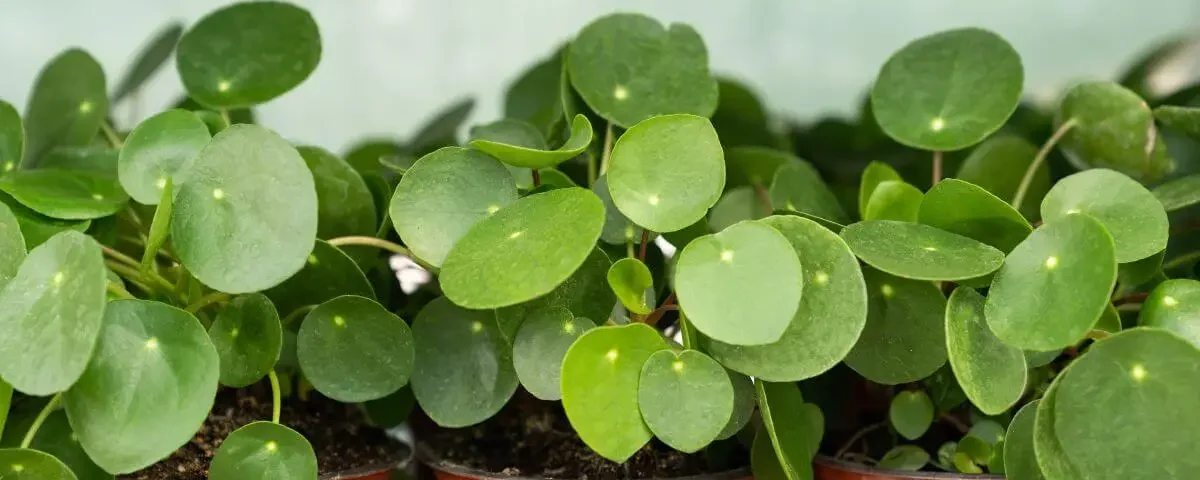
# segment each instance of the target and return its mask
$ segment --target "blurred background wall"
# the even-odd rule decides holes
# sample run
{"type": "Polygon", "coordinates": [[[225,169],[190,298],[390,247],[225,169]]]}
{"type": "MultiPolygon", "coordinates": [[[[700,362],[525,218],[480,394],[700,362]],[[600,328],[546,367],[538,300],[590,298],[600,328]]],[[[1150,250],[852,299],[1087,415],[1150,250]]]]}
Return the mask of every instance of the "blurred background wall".
{"type": "MultiPolygon", "coordinates": [[[[1062,87],[1076,80],[1111,78],[1137,54],[1169,36],[1200,31],[1200,1],[1194,0],[427,0],[291,0],[311,10],[321,29],[325,49],[320,67],[302,86],[259,109],[261,121],[293,140],[339,150],[366,136],[407,137],[426,117],[458,97],[472,96],[478,100],[472,121],[491,121],[500,115],[504,89],[526,66],[547,55],[593,17],[616,10],[639,11],[663,20],[693,24],[705,38],[714,70],[747,81],[774,110],[801,119],[854,112],[863,92],[889,54],[913,38],[947,28],[972,25],[993,29],[1008,39],[1024,57],[1027,91],[1041,100],[1052,101],[1062,87]]],[[[83,46],[105,66],[111,88],[150,35],[172,19],[189,23],[229,0],[0,0],[0,96],[22,110],[37,72],[45,61],[69,46],[83,46]]],[[[172,62],[160,71],[136,103],[114,112],[119,125],[128,128],[131,120],[170,105],[182,90],[172,62]]]]}

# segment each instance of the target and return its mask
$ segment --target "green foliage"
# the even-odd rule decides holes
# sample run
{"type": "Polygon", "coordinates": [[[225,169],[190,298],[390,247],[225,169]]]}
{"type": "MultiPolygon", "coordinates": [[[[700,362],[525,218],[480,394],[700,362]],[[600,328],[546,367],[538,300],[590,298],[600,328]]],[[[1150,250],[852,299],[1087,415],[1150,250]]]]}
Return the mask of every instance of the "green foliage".
{"type": "Polygon", "coordinates": [[[913,440],[920,438],[929,428],[934,418],[934,406],[929,396],[922,390],[902,391],[894,396],[890,405],[888,418],[891,426],[902,436],[908,439],[913,440]]]}
{"type": "Polygon", "coordinates": [[[254,422],[240,428],[229,435],[214,455],[209,473],[209,477],[215,480],[233,480],[245,478],[265,478],[273,476],[301,480],[315,480],[317,476],[317,459],[312,447],[306,439],[297,432],[279,424],[267,422],[254,422]]]}

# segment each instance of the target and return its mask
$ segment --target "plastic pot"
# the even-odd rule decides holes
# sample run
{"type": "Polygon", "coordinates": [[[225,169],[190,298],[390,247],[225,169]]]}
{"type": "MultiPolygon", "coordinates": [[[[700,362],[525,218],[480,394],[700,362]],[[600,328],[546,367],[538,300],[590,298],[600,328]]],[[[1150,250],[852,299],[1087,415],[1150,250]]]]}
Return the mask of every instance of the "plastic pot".
{"type": "Polygon", "coordinates": [[[394,472],[398,471],[400,467],[395,465],[388,465],[384,466],[377,466],[367,467],[346,471],[322,475],[320,476],[320,480],[390,480],[394,472]]]}
{"type": "MultiPolygon", "coordinates": [[[[459,465],[439,459],[426,448],[418,447],[417,458],[423,467],[429,470],[428,474],[417,477],[423,479],[427,478],[437,480],[544,480],[544,477],[525,477],[505,475],[482,471],[459,465]]],[[[719,473],[675,478],[661,480],[753,480],[748,468],[719,473]]]]}
{"type": "Polygon", "coordinates": [[[941,472],[918,472],[880,469],[864,465],[834,459],[820,454],[814,461],[814,480],[1002,480],[1006,478],[1001,475],[968,474],[941,472]]]}

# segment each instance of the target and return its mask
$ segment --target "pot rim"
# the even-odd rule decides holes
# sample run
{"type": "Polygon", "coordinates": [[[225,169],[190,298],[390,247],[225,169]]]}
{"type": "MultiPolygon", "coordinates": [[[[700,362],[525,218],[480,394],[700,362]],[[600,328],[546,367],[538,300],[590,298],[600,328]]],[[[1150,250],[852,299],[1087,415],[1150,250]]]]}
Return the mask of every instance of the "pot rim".
{"type": "MultiPolygon", "coordinates": [[[[432,449],[423,443],[419,443],[415,449],[415,459],[431,468],[464,477],[481,480],[494,479],[517,480],[547,480],[557,477],[543,477],[539,476],[533,477],[508,475],[499,473],[489,472],[468,467],[445,460],[433,453],[432,449]]],[[[738,480],[752,478],[749,467],[745,467],[737,469],[714,473],[680,477],[668,477],[660,480],[738,480]]]]}
{"type": "Polygon", "coordinates": [[[392,440],[396,445],[403,448],[406,452],[386,461],[378,462],[355,468],[323,474],[319,476],[319,480],[352,480],[390,472],[403,469],[406,465],[410,465],[415,457],[415,449],[403,442],[392,440]]]}
{"type": "Polygon", "coordinates": [[[885,475],[916,480],[959,480],[965,477],[983,480],[1005,480],[1005,475],[985,474],[974,474],[951,472],[914,471],[891,469],[883,469],[857,463],[836,459],[819,453],[813,460],[814,464],[849,472],[860,474],[877,475],[885,475]]]}

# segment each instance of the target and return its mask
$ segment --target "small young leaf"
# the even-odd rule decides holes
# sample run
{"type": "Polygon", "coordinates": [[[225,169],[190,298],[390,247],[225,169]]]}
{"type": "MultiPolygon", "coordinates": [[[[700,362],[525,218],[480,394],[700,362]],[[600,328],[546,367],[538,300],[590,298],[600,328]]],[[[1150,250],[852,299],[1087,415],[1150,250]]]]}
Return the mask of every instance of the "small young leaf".
{"type": "Polygon", "coordinates": [[[177,44],[184,31],[184,27],[181,23],[173,22],[159,29],[151,38],[138,54],[113,92],[111,102],[115,104],[139,90],[167,61],[174,52],[177,44]]]}
{"type": "Polygon", "coordinates": [[[270,300],[262,294],[255,293],[234,298],[220,312],[209,329],[209,336],[220,358],[220,382],[224,385],[237,388],[245,387],[260,380],[274,367],[280,356],[282,347],[282,329],[279,316],[270,300]]]}
{"type": "Polygon", "coordinates": [[[498,308],[518,304],[546,294],[565,281],[585,260],[593,250],[604,224],[604,208],[602,202],[588,190],[577,188],[566,188],[528,196],[482,220],[468,231],[447,254],[440,277],[442,289],[450,300],[461,306],[474,309],[498,308]],[[505,255],[495,255],[500,250],[505,255]]]}
{"type": "Polygon", "coordinates": [[[9,103],[0,100],[0,176],[16,170],[22,163],[22,158],[24,150],[25,136],[24,126],[17,110],[9,103]]]}
{"type": "MultiPolygon", "coordinates": [[[[1038,147],[1021,137],[1009,134],[997,134],[974,148],[960,166],[955,176],[960,180],[979,186],[1006,202],[1013,198],[1023,179],[1025,172],[1036,157],[1038,147]]],[[[1043,162],[1035,171],[1019,211],[1027,218],[1036,218],[1041,200],[1049,190],[1051,185],[1049,167],[1043,162]]]]}
{"type": "Polygon", "coordinates": [[[249,478],[285,478],[299,480],[316,480],[318,472],[317,458],[312,446],[302,435],[287,427],[276,423],[258,421],[238,428],[223,441],[213,457],[208,476],[214,480],[237,480],[249,478]]]}
{"type": "Polygon", "coordinates": [[[969,238],[922,224],[885,220],[873,220],[849,225],[841,231],[841,236],[856,255],[869,265],[896,276],[919,280],[959,280],[979,277],[995,271],[1003,264],[1004,256],[1002,252],[988,245],[969,238]]]}
{"type": "Polygon", "coordinates": [[[1139,318],[1139,325],[1162,328],[1173,332],[1200,347],[1200,281],[1189,279],[1172,279],[1159,284],[1150,294],[1143,303],[1139,318]]]}
{"type": "Polygon", "coordinates": [[[993,280],[985,306],[986,319],[989,327],[1001,341],[1011,346],[1034,351],[1051,351],[1076,343],[1089,331],[1109,302],[1109,294],[1116,279],[1116,266],[1111,238],[1099,222],[1086,214],[1068,215],[1040,227],[1010,253],[993,280]]]}
{"type": "Polygon", "coordinates": [[[371,299],[354,296],[341,296],[321,304],[306,316],[297,334],[297,354],[302,372],[313,387],[326,396],[344,402],[361,402],[381,398],[398,390],[406,384],[413,371],[414,355],[414,336],[406,322],[371,299]]]}
{"type": "Polygon", "coordinates": [[[25,449],[8,448],[0,450],[0,469],[6,472],[4,480],[77,480],[76,475],[64,463],[47,453],[35,450],[25,449]]]}
{"type": "Polygon", "coordinates": [[[807,162],[799,160],[789,163],[776,170],[769,190],[771,202],[776,208],[810,214],[844,224],[848,221],[848,217],[834,194],[822,180],[816,170],[807,162]]]}
{"type": "Polygon", "coordinates": [[[341,295],[351,295],[369,298],[375,298],[371,284],[356,263],[342,251],[322,240],[317,240],[302,269],[282,283],[263,292],[275,305],[279,314],[286,316],[305,306],[318,305],[341,295]]]}
{"type": "Polygon", "coordinates": [[[975,144],[1000,128],[1012,114],[1019,103],[1023,87],[1024,73],[1019,55],[1007,41],[992,32],[975,28],[962,28],[938,33],[917,39],[893,54],[883,66],[870,94],[873,114],[883,131],[900,143],[925,150],[944,151],[958,150],[975,144]]]}
{"type": "Polygon", "coordinates": [[[508,165],[523,168],[551,168],[582,153],[592,141],[593,134],[592,127],[586,116],[581,114],[575,116],[572,123],[570,136],[564,145],[555,150],[549,150],[528,147],[520,144],[511,144],[483,139],[475,139],[470,142],[472,147],[494,157],[508,165]]]}
{"type": "Polygon", "coordinates": [[[866,325],[856,343],[844,360],[847,365],[870,380],[880,383],[893,385],[920,380],[937,371],[946,361],[944,318],[946,299],[933,282],[910,280],[892,276],[870,268],[863,268],[866,281],[869,303],[866,325]]]}
{"type": "Polygon", "coordinates": [[[762,418],[764,430],[768,433],[778,460],[787,478],[793,480],[807,479],[812,478],[812,459],[818,449],[820,436],[823,431],[823,418],[818,415],[814,417],[803,408],[799,408],[805,404],[798,386],[794,383],[775,383],[759,381],[755,383],[760,414],[762,418]]]}
{"type": "Polygon", "coordinates": [[[542,400],[560,400],[562,396],[561,383],[562,361],[567,351],[577,338],[596,326],[591,320],[581,317],[574,317],[570,311],[562,307],[553,306],[543,308],[531,314],[520,324],[513,340],[513,367],[522,385],[532,394],[542,400]]]}
{"type": "Polygon", "coordinates": [[[563,359],[562,378],[563,407],[573,428],[587,446],[603,457],[615,462],[624,462],[651,439],[652,433],[644,422],[639,408],[638,387],[643,365],[653,353],[670,348],[657,331],[641,322],[620,326],[608,326],[591,329],[574,342],[563,359]]]}
{"type": "Polygon", "coordinates": [[[922,192],[915,187],[902,181],[891,180],[882,182],[873,190],[863,214],[863,220],[890,220],[908,222],[917,222],[920,207],[923,197],[922,192]]]}
{"type": "Polygon", "coordinates": [[[1020,349],[1003,344],[990,330],[984,318],[985,298],[970,287],[958,287],[949,298],[945,322],[948,358],[959,384],[973,404],[986,414],[993,415],[1000,414],[1014,405],[1025,392],[1027,372],[1024,354],[1020,349]]]}
{"type": "Polygon", "coordinates": [[[921,204],[918,218],[919,222],[987,244],[1005,253],[1009,252],[1032,232],[1033,228],[1026,219],[1006,202],[980,187],[964,181],[955,179],[947,179],[938,183],[926,193],[921,204]]]}
{"type": "Polygon", "coordinates": [[[123,208],[129,199],[116,180],[95,174],[68,170],[47,169],[43,170],[24,170],[16,171],[0,177],[0,189],[30,209],[49,217],[68,220],[80,220],[100,218],[115,214],[123,208]]]}
{"type": "Polygon", "coordinates": [[[745,221],[730,227],[721,232],[698,238],[687,245],[679,255],[676,267],[675,286],[680,306],[697,329],[713,339],[736,345],[761,345],[778,341],[791,322],[798,308],[803,287],[802,267],[796,253],[786,238],[776,230],[760,223],[745,221]],[[749,311],[756,312],[751,317],[743,314],[749,311]]]}
{"type": "Polygon", "coordinates": [[[416,317],[412,329],[416,350],[412,381],[413,392],[421,408],[437,424],[451,429],[473,425],[489,418],[500,410],[517,389],[518,379],[513,367],[512,348],[499,331],[490,311],[468,310],[457,306],[444,297],[439,297],[426,305],[416,317]]]}
{"type": "Polygon", "coordinates": [[[992,455],[992,445],[980,438],[970,434],[968,434],[959,441],[956,450],[956,456],[965,455],[971,465],[978,470],[975,465],[984,465],[988,463],[992,455]]]}
{"type": "Polygon", "coordinates": [[[208,129],[196,114],[185,110],[173,109],[156,115],[142,122],[130,132],[121,150],[118,162],[118,173],[121,185],[137,202],[148,205],[156,205],[169,177],[177,188],[187,181],[194,160],[211,139],[208,129]]]}
{"type": "Polygon", "coordinates": [[[1071,214],[1084,213],[1098,220],[1112,236],[1115,247],[1115,255],[1118,263],[1128,263],[1148,257],[1166,248],[1169,227],[1168,218],[1161,203],[1143,186],[1129,177],[1112,170],[1096,168],[1077,173],[1061,179],[1049,192],[1042,202],[1041,212],[1044,222],[1051,223],[1071,214]]]}
{"type": "Polygon", "coordinates": [[[99,63],[85,51],[74,48],[58,54],[40,71],[33,88],[24,120],[25,135],[24,162],[25,167],[37,166],[37,161],[54,147],[87,145],[92,143],[108,112],[107,90],[104,73],[99,63]]]}
{"type": "Polygon", "coordinates": [[[617,299],[631,312],[643,315],[649,313],[652,307],[647,304],[645,291],[653,287],[653,278],[648,268],[640,261],[635,258],[624,258],[614,263],[607,273],[608,284],[616,295],[617,299]]]}
{"type": "Polygon", "coordinates": [[[884,454],[876,466],[883,469],[918,471],[931,461],[929,454],[922,447],[915,445],[897,445],[884,454]]]}
{"type": "Polygon", "coordinates": [[[892,167],[888,164],[876,161],[872,161],[865,168],[861,176],[858,195],[859,214],[861,218],[867,219],[866,209],[869,204],[869,200],[881,183],[888,181],[902,181],[900,174],[892,167]]]}
{"type": "Polygon", "coordinates": [[[1144,183],[1157,181],[1172,168],[1172,161],[1167,154],[1165,145],[1155,125],[1151,110],[1143,99],[1130,90],[1111,82],[1088,82],[1079,84],[1067,92],[1062,101],[1056,119],[1056,127],[1073,120],[1074,126],[1062,137],[1061,146],[1068,159],[1080,169],[1105,168],[1116,170],[1144,183]]]}
{"type": "Polygon", "coordinates": [[[657,232],[671,232],[682,229],[701,219],[720,197],[725,185],[725,169],[723,153],[715,131],[708,119],[685,114],[652,117],[634,125],[621,136],[614,145],[607,174],[609,190],[616,206],[624,215],[637,224],[657,232]]]}
{"type": "Polygon", "coordinates": [[[896,394],[892,399],[889,410],[889,422],[897,431],[900,435],[910,440],[915,440],[921,437],[928,429],[932,423],[934,416],[934,407],[928,395],[922,389],[913,391],[903,391],[896,394]]]}
{"type": "Polygon", "coordinates": [[[1034,400],[1021,408],[1010,423],[1003,441],[1003,458],[1004,472],[1008,477],[1016,479],[1043,480],[1044,476],[1038,465],[1034,447],[1034,424],[1038,405],[1041,400],[1034,400]]]}
{"type": "Polygon", "coordinates": [[[1200,139],[1200,108],[1163,105],[1154,109],[1153,113],[1155,118],[1164,125],[1169,128],[1178,131],[1196,139],[1200,139]]]}
{"type": "Polygon", "coordinates": [[[314,71],[320,61],[322,50],[318,27],[309,12],[292,4],[262,1],[235,4],[210,13],[195,23],[180,39],[176,48],[176,66],[184,86],[191,98],[206,106],[225,109],[254,106],[272,100],[299,85],[314,71]]]}
{"type": "Polygon", "coordinates": [[[638,399],[643,419],[655,436],[674,449],[687,453],[697,452],[712,442],[730,420],[734,403],[734,393],[731,382],[723,367],[710,357],[696,350],[686,350],[678,354],[670,350],[661,350],[651,355],[646,361],[642,369],[638,386],[638,399]]]}

